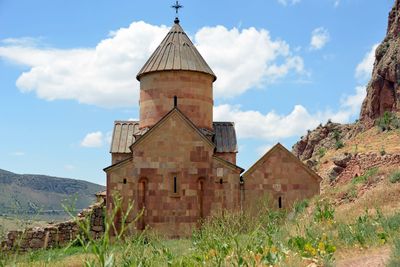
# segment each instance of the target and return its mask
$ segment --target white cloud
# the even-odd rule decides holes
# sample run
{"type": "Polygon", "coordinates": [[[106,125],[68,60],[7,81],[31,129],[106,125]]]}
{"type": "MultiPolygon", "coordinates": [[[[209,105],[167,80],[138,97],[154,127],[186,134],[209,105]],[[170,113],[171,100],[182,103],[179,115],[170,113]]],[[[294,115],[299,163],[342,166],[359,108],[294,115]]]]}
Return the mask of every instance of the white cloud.
{"type": "Polygon", "coordinates": [[[375,52],[378,46],[378,44],[374,44],[376,45],[373,45],[370,51],[366,53],[362,61],[357,65],[355,73],[355,77],[361,82],[365,82],[369,79],[370,79],[372,72],[375,59],[375,52]]]}
{"type": "Polygon", "coordinates": [[[81,103],[90,104],[106,107],[132,106],[137,105],[139,87],[135,77],[136,72],[140,69],[151,53],[161,41],[168,30],[167,26],[155,26],[140,22],[134,22],[127,28],[123,28],[111,33],[110,37],[99,42],[95,48],[65,49],[51,49],[19,44],[14,40],[12,45],[0,47],[0,56],[16,63],[23,64],[31,68],[22,74],[16,82],[18,88],[24,92],[35,92],[39,98],[48,100],[63,99],[74,99],[81,103]]]}
{"type": "Polygon", "coordinates": [[[350,95],[344,96],[341,102],[340,108],[336,113],[328,109],[322,112],[318,112],[311,114],[303,105],[296,105],[289,114],[277,114],[274,110],[265,114],[255,110],[242,111],[240,106],[234,106],[226,104],[214,107],[214,120],[219,121],[234,121],[238,137],[242,139],[248,138],[268,140],[270,142],[275,142],[287,138],[299,136],[303,135],[308,129],[314,129],[319,123],[324,123],[329,119],[335,122],[344,123],[348,123],[355,116],[359,113],[360,107],[366,93],[364,87],[357,87],[355,95],[350,95]]]}
{"type": "Polygon", "coordinates": [[[104,136],[102,132],[98,131],[96,132],[88,133],[84,138],[81,143],[81,145],[82,147],[95,148],[103,146],[103,138],[104,136]]]}
{"type": "Polygon", "coordinates": [[[311,34],[311,38],[310,45],[311,50],[319,50],[323,48],[327,43],[330,39],[330,35],[327,29],[323,28],[324,27],[321,27],[314,29],[311,34]]]}
{"type": "Polygon", "coordinates": [[[349,109],[352,113],[353,114],[354,114],[360,111],[360,108],[364,99],[366,96],[366,87],[364,86],[357,86],[356,89],[356,93],[353,95],[349,95],[347,96],[341,101],[342,107],[349,109]]]}
{"type": "Polygon", "coordinates": [[[270,140],[272,141],[299,135],[303,133],[307,130],[317,126],[320,121],[319,119],[314,117],[301,105],[296,105],[290,113],[286,115],[278,114],[276,112],[272,111],[266,114],[262,114],[261,112],[253,110],[242,111],[239,106],[233,106],[226,104],[224,105],[216,106],[214,109],[214,119],[217,121],[234,121],[235,123],[238,138],[249,138],[270,140]]]}
{"type": "Polygon", "coordinates": [[[294,5],[301,2],[301,0],[278,0],[278,4],[279,3],[282,5],[286,6],[290,4],[290,5],[294,5]]]}
{"type": "Polygon", "coordinates": [[[303,59],[298,56],[293,56],[289,46],[285,41],[279,40],[272,40],[268,31],[264,29],[257,30],[253,27],[239,31],[238,28],[228,29],[223,26],[218,26],[214,27],[205,27],[198,31],[195,36],[195,41],[200,52],[206,59],[218,77],[218,79],[215,84],[215,97],[225,97],[238,95],[253,87],[261,86],[266,80],[272,82],[287,75],[292,71],[299,74],[304,72],[304,67],[303,59]],[[282,61],[282,64],[278,64],[277,61],[282,61]]]}
{"type": "MultiPolygon", "coordinates": [[[[27,65],[30,69],[20,75],[16,83],[17,87],[23,92],[35,92],[39,98],[49,100],[66,99],[75,100],[81,103],[90,104],[105,107],[131,107],[137,105],[139,94],[139,83],[135,80],[135,75],[158,45],[167,32],[169,27],[151,25],[144,22],[133,22],[129,27],[120,29],[111,33],[109,37],[101,41],[93,48],[62,49],[44,48],[37,45],[30,39],[9,39],[0,46],[0,57],[18,64],[27,65]]],[[[267,30],[251,28],[240,30],[235,28],[229,29],[222,26],[201,28],[194,36],[194,42],[215,72],[218,77],[215,87],[215,97],[238,95],[253,87],[261,86],[266,80],[271,81],[284,77],[292,73],[302,74],[304,69],[303,58],[293,55],[288,44],[281,40],[272,40],[267,30]]]]}

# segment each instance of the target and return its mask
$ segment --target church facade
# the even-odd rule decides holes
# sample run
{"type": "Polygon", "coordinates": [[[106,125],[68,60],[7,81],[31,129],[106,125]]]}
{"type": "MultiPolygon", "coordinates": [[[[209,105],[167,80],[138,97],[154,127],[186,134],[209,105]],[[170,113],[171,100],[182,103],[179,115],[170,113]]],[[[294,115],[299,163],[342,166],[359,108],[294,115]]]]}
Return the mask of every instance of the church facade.
{"type": "Polygon", "coordinates": [[[269,195],[272,203],[278,208],[287,208],[295,201],[310,197],[319,193],[320,178],[282,146],[278,144],[265,155],[243,175],[244,169],[236,165],[236,157],[238,148],[234,122],[213,122],[213,86],[216,76],[185,33],[176,19],[170,31],[137,75],[140,85],[140,121],[115,121],[111,149],[112,165],[104,169],[107,176],[107,188],[106,199],[108,208],[112,209],[112,194],[117,193],[122,196],[124,209],[131,203],[135,204],[133,215],[144,208],[144,213],[136,223],[136,229],[143,230],[145,226],[170,236],[181,236],[190,234],[202,219],[222,211],[239,211],[247,207],[265,195],[269,195]]]}

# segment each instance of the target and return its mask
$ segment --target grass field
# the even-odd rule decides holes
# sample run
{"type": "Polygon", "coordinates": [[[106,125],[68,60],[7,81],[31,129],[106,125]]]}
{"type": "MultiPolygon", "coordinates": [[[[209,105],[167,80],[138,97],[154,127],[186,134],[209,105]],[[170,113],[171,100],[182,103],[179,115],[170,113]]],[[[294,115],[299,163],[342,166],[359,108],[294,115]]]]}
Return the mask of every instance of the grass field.
{"type": "Polygon", "coordinates": [[[271,210],[261,205],[258,214],[228,214],[214,217],[204,223],[202,227],[189,238],[170,240],[148,232],[131,236],[127,239],[121,238],[111,243],[106,235],[100,240],[93,240],[88,237],[82,239],[82,243],[76,243],[67,248],[57,248],[44,251],[4,254],[0,255],[0,266],[84,266],[154,266],[335,266],[346,266],[351,259],[356,262],[370,260],[374,263],[384,261],[396,262],[398,258],[398,241],[400,237],[400,210],[396,208],[385,212],[366,207],[356,207],[363,210],[360,214],[353,214],[352,218],[344,217],[340,207],[334,207],[329,200],[317,197],[309,202],[305,201],[296,204],[292,211],[284,212],[271,210]]]}

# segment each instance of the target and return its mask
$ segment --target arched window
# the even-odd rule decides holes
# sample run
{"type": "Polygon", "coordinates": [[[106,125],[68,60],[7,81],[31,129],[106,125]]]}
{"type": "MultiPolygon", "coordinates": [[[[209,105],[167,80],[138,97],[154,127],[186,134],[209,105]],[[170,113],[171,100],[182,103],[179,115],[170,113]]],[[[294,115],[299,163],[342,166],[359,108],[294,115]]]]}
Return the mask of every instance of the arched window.
{"type": "Polygon", "coordinates": [[[177,194],[177,178],[175,175],[173,178],[173,193],[176,194],[177,194]]]}
{"type": "Polygon", "coordinates": [[[170,188],[170,196],[173,197],[179,197],[180,195],[180,190],[179,177],[176,173],[172,173],[168,181],[170,188]]]}
{"type": "Polygon", "coordinates": [[[204,217],[204,185],[205,179],[203,178],[199,178],[198,183],[198,192],[199,214],[200,219],[203,219],[204,217]]]}
{"type": "Polygon", "coordinates": [[[144,212],[138,221],[138,229],[140,230],[144,230],[146,225],[145,219],[146,213],[146,204],[147,198],[146,200],[147,188],[147,179],[143,178],[139,180],[138,185],[138,207],[139,211],[143,209],[145,211],[144,212]]]}

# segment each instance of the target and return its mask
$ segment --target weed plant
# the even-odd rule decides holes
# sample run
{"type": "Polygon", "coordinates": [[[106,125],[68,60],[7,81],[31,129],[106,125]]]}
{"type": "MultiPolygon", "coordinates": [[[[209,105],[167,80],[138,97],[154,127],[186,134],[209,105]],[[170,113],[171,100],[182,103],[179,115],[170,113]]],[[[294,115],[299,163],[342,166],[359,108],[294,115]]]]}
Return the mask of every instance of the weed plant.
{"type": "MultiPolygon", "coordinates": [[[[127,222],[132,209],[131,205],[121,213],[122,201],[117,197],[114,201],[115,208],[107,214],[105,221],[106,231],[103,237],[96,239],[90,233],[87,219],[79,222],[81,232],[76,240],[64,249],[59,248],[46,251],[36,251],[23,255],[16,263],[24,262],[30,264],[37,261],[41,265],[53,264],[69,255],[80,256],[86,266],[241,266],[300,266],[307,262],[312,262],[319,266],[331,266],[334,262],[337,248],[346,249],[356,247],[366,247],[391,243],[395,244],[391,261],[396,262],[389,266],[396,266],[400,253],[400,212],[390,216],[385,216],[378,211],[374,213],[367,212],[350,223],[336,222],[334,205],[324,199],[313,204],[304,200],[295,204],[290,212],[271,209],[265,203],[254,210],[246,210],[239,212],[221,212],[205,219],[189,239],[184,238],[173,240],[159,236],[147,229],[141,232],[135,231],[129,234],[127,222]],[[114,223],[119,214],[121,219],[119,229],[114,223]]],[[[0,267],[10,263],[6,258],[0,256],[0,267]]],[[[133,224],[141,216],[140,212],[133,216],[133,224]]]]}
{"type": "Polygon", "coordinates": [[[396,183],[400,182],[400,171],[396,171],[392,173],[389,177],[389,181],[392,183],[396,183]]]}

